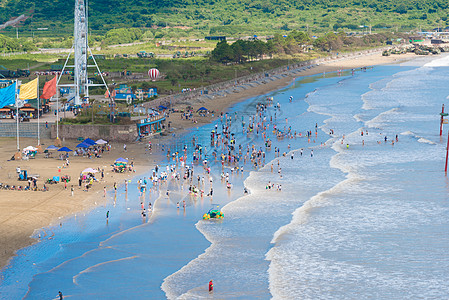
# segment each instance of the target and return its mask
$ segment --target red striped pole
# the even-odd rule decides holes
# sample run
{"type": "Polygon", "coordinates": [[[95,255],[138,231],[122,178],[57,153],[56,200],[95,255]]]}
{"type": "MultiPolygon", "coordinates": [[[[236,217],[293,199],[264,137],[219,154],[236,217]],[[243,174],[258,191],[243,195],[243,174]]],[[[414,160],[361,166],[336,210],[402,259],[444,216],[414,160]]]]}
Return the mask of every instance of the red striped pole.
{"type": "Polygon", "coordinates": [[[445,172],[447,175],[448,162],[449,146],[449,130],[448,132],[448,138],[446,150],[446,159],[445,168],[445,172]]]}

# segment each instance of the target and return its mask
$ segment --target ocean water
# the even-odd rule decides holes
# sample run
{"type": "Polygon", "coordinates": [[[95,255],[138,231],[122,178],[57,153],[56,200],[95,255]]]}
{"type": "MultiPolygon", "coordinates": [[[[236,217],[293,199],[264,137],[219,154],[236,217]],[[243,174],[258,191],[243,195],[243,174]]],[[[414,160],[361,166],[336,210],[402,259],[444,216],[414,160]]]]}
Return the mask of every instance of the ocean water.
{"type": "MultiPolygon", "coordinates": [[[[266,95],[249,99],[229,109],[228,114],[232,119],[231,131],[243,149],[251,145],[266,152],[265,166],[257,169],[240,161],[243,173],[232,173],[230,167],[214,161],[209,141],[211,130],[222,125],[222,121],[195,128],[185,135],[173,139],[169,145],[156,145],[159,150],[181,151],[186,144],[189,154],[188,164],[194,168],[195,176],[205,177],[205,185],[198,185],[206,191],[213,185],[214,197],[187,196],[187,186],[174,179],[141,195],[137,191],[136,177],[132,180],[126,193],[122,185],[116,194],[109,194],[107,203],[87,213],[66,219],[37,233],[41,235],[41,242],[19,251],[17,256],[1,274],[0,299],[53,299],[59,290],[72,299],[197,299],[204,298],[237,299],[401,299],[420,298],[445,299],[449,293],[449,286],[445,281],[449,277],[448,196],[449,181],[444,173],[446,135],[439,136],[439,112],[448,95],[449,55],[436,58],[419,58],[403,65],[381,66],[361,72],[299,78],[289,86],[269,94],[281,108],[270,106],[264,114],[271,125],[267,133],[273,142],[272,150],[265,148],[261,134],[242,133],[242,119],[247,125],[256,112],[256,103],[267,103],[266,95]],[[212,182],[200,166],[191,164],[192,143],[193,138],[203,146],[212,169],[212,182]],[[202,221],[202,213],[219,204],[226,217],[220,221],[202,221]],[[297,131],[296,138],[277,139],[270,130],[274,125],[283,130],[297,131]],[[140,217],[140,201],[143,197],[145,204],[152,202],[155,210],[148,219],[140,217]],[[220,177],[220,172],[228,172],[233,186],[229,191],[220,177]],[[213,296],[206,291],[209,280],[215,281],[213,296]],[[269,183],[282,186],[281,190],[265,188],[269,183]],[[274,147],[280,147],[281,157],[274,157],[274,147]],[[186,200],[186,209],[175,205],[186,200]],[[309,129],[313,133],[309,141],[305,134],[309,129]],[[104,220],[106,211],[110,211],[109,221],[104,220]],[[247,196],[243,192],[244,186],[251,192],[247,196]]],[[[157,163],[163,168],[172,162],[165,160],[157,163]]]]}

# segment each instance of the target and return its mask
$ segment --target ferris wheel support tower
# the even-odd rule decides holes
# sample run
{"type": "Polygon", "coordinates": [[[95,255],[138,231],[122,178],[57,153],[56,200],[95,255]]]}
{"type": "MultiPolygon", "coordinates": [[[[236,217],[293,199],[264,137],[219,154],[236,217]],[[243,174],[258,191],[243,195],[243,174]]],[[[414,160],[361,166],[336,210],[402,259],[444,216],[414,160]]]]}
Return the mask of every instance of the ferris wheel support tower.
{"type": "Polygon", "coordinates": [[[74,41],[57,82],[58,87],[74,87],[74,104],[79,106],[82,102],[81,95],[84,95],[84,98],[89,98],[89,87],[98,86],[104,86],[107,91],[108,87],[100,70],[93,54],[88,44],[88,27],[87,0],[75,0],[74,21],[74,41]],[[103,84],[96,84],[89,82],[88,75],[88,68],[95,68],[101,77],[103,84]],[[68,68],[73,68],[73,72],[74,84],[58,84],[64,73],[68,68]],[[74,59],[74,65],[67,65],[72,54],[74,59]],[[91,58],[94,64],[88,66],[88,61],[91,58]],[[91,55],[89,59],[87,55],[91,55]]]}

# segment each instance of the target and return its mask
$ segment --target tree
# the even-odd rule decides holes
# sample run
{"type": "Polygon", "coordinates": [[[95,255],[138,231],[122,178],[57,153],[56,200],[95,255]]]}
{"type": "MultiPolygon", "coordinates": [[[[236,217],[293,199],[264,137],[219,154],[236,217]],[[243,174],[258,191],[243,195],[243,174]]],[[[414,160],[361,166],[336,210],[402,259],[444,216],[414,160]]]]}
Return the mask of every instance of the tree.
{"type": "Polygon", "coordinates": [[[225,41],[220,41],[212,52],[211,54],[212,58],[213,59],[224,64],[228,63],[233,61],[234,55],[233,51],[229,44],[225,41]]]}
{"type": "Polygon", "coordinates": [[[246,60],[244,56],[244,52],[243,50],[245,42],[241,40],[239,40],[237,41],[231,45],[231,48],[233,52],[233,61],[240,63],[244,62],[246,60]]]}

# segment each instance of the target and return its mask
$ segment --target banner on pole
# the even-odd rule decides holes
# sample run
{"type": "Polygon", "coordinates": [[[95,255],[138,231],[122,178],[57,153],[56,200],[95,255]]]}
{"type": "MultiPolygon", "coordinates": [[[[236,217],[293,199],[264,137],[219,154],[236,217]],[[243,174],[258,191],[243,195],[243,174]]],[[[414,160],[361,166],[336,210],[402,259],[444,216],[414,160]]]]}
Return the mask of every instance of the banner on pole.
{"type": "Polygon", "coordinates": [[[46,82],[44,86],[42,96],[41,94],[40,98],[45,99],[49,99],[56,94],[56,90],[57,76],[54,77],[54,78],[47,82],[46,82]]]}
{"type": "Polygon", "coordinates": [[[2,108],[8,105],[12,105],[15,104],[15,99],[16,83],[15,83],[5,88],[0,89],[0,108],[2,108]]]}
{"type": "Polygon", "coordinates": [[[38,80],[36,77],[36,79],[29,82],[25,84],[22,84],[20,87],[19,99],[22,100],[36,99],[38,96],[38,90],[37,92],[38,86],[38,80]]]}

